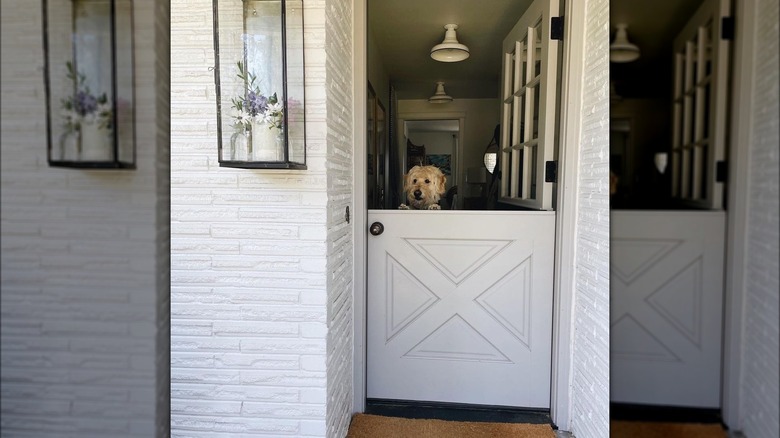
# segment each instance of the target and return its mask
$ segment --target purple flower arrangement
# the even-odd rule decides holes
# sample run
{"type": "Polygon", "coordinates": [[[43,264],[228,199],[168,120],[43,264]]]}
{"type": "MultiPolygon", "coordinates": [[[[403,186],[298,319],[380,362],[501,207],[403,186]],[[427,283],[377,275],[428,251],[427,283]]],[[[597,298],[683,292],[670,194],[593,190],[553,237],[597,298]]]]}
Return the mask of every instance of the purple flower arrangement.
{"type": "Polygon", "coordinates": [[[74,131],[81,130],[81,123],[99,123],[100,127],[110,129],[112,124],[112,114],[106,93],[96,96],[90,91],[89,87],[85,85],[86,79],[85,75],[76,71],[71,62],[67,62],[68,78],[72,80],[76,89],[75,94],[68,98],[62,100],[63,114],[66,128],[70,131],[74,131]]]}
{"type": "Polygon", "coordinates": [[[284,115],[284,109],[283,104],[278,101],[276,92],[270,96],[263,95],[256,83],[256,76],[248,71],[244,66],[242,62],[237,62],[238,78],[242,81],[245,86],[245,96],[232,99],[233,109],[236,111],[233,116],[234,120],[234,126],[240,130],[250,130],[252,124],[267,124],[269,129],[274,128],[281,129],[284,115]]]}

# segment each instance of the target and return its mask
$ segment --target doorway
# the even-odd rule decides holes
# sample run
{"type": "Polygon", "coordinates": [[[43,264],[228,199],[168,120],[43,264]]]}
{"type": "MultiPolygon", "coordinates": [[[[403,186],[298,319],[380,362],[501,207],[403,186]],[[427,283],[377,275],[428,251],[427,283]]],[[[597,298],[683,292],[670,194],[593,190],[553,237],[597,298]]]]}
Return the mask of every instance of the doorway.
{"type": "MultiPolygon", "coordinates": [[[[577,177],[578,158],[583,149],[591,150],[593,144],[582,142],[581,124],[603,119],[601,102],[596,105],[597,113],[583,113],[582,109],[592,89],[590,85],[583,86],[581,79],[586,73],[586,63],[593,57],[588,55],[586,32],[589,28],[584,3],[565,0],[566,14],[562,14],[564,35],[580,35],[582,38],[567,38],[562,50],[561,81],[560,100],[568,103],[560,108],[560,142],[558,178],[557,203],[555,234],[556,248],[554,267],[553,304],[552,363],[550,415],[555,423],[564,429],[570,427],[572,402],[571,384],[577,365],[572,361],[575,321],[575,309],[573,295],[575,289],[577,250],[581,241],[577,239],[578,222],[581,212],[577,207],[578,196],[586,193],[598,200],[602,192],[594,192],[577,177]]],[[[354,248],[356,262],[354,266],[354,323],[353,411],[365,412],[366,388],[366,341],[365,286],[367,279],[365,265],[358,261],[365,260],[369,224],[367,220],[365,177],[366,173],[362,160],[354,160],[355,185],[354,248]]],[[[374,45],[368,31],[368,1],[356,1],[354,5],[355,49],[354,53],[356,110],[354,117],[356,154],[361,157],[365,152],[365,118],[366,82],[378,83],[368,67],[373,64],[370,46],[374,45]]],[[[474,16],[492,16],[494,28],[505,18],[514,19],[523,11],[514,13],[507,10],[486,12],[485,8],[497,6],[500,2],[479,2],[480,12],[474,16]]],[[[499,142],[492,139],[488,146],[479,152],[479,160],[484,163],[499,142]]],[[[395,89],[378,87],[378,94],[396,95],[388,101],[395,102],[401,95],[395,89]]],[[[608,371],[598,365],[584,374],[605,377],[608,371]]],[[[524,8],[528,3],[508,1],[510,7],[524,8]]],[[[388,109],[388,117],[392,122],[397,116],[392,105],[388,109]]],[[[490,139],[501,137],[492,135],[494,125],[483,138],[490,139]]],[[[596,254],[597,264],[606,264],[606,258],[596,254]]],[[[417,14],[410,17],[403,9],[397,16],[415,19],[417,14]]],[[[607,317],[596,309],[599,321],[607,317]]],[[[494,99],[498,92],[495,88],[489,92],[494,99]]],[[[424,93],[433,92],[423,83],[424,93]]],[[[468,88],[469,92],[483,88],[476,86],[468,88]]],[[[597,350],[606,353],[606,349],[600,344],[597,350]]],[[[426,60],[424,56],[413,61],[417,63],[426,60]]],[[[601,290],[603,282],[598,281],[597,289],[601,290]]],[[[595,83],[596,88],[607,84],[595,83]]],[[[404,57],[408,57],[411,52],[405,52],[404,57]]],[[[427,26],[410,26],[423,28],[427,26]]],[[[432,40],[440,38],[431,36],[432,40]]]]}
{"type": "MultiPolygon", "coordinates": [[[[444,111],[419,99],[414,114],[392,111],[398,101],[389,101],[390,130],[398,133],[393,145],[403,146],[400,165],[404,172],[417,161],[435,165],[450,175],[450,183],[461,184],[466,160],[472,159],[485,170],[484,153],[497,125],[502,125],[500,154],[501,171],[506,177],[498,196],[504,211],[401,211],[394,209],[367,209],[371,233],[367,238],[367,397],[372,399],[493,405],[550,410],[551,399],[554,242],[556,215],[551,201],[556,182],[545,178],[542,168],[555,154],[557,128],[558,40],[551,38],[550,26],[559,9],[557,1],[537,0],[520,13],[502,37],[498,59],[503,79],[495,81],[501,98],[491,98],[499,116],[487,122],[486,134],[468,159],[465,125],[480,117],[470,114],[466,99],[458,99],[463,111],[444,111]]],[[[391,96],[395,85],[403,86],[390,74],[391,96]]],[[[369,51],[369,79],[372,64],[378,62],[369,51]]],[[[375,90],[382,88],[370,80],[375,90]]]]}

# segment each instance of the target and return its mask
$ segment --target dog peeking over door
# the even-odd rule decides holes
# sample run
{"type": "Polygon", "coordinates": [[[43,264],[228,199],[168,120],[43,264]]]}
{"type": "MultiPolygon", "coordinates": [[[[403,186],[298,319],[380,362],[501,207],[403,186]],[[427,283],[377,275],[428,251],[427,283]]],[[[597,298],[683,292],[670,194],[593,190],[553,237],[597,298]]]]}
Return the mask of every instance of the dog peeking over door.
{"type": "Polygon", "coordinates": [[[435,210],[441,209],[439,202],[440,198],[446,191],[446,177],[439,168],[431,165],[422,166],[416,165],[409,170],[404,179],[404,191],[406,192],[408,204],[401,204],[398,209],[435,210]]]}

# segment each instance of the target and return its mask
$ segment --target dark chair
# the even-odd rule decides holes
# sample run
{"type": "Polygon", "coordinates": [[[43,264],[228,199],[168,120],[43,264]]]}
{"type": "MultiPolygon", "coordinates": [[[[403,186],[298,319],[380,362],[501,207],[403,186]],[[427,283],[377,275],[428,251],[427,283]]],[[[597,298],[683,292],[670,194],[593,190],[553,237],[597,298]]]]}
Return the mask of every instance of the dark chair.
{"type": "Polygon", "coordinates": [[[447,205],[442,207],[448,209],[456,209],[456,201],[457,189],[457,185],[448,189],[445,194],[445,198],[447,205]]]}

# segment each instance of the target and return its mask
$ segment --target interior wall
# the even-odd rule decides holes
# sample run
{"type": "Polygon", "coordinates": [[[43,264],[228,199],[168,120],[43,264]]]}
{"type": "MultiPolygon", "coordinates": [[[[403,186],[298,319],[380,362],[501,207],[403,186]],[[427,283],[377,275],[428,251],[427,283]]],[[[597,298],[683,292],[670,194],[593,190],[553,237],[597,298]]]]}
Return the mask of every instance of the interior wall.
{"type": "Polygon", "coordinates": [[[780,141],[780,121],[778,71],[780,64],[778,49],[779,5],[775,0],[758,0],[753,3],[754,52],[748,58],[752,64],[752,100],[749,108],[738,109],[752,112],[748,185],[747,220],[746,263],[743,308],[743,335],[741,400],[742,430],[749,438],[767,438],[776,436],[780,426],[780,375],[779,342],[780,334],[779,289],[778,266],[780,266],[778,223],[780,163],[778,145],[780,141]]]}
{"type": "Polygon", "coordinates": [[[169,436],[168,360],[169,234],[168,78],[169,72],[168,2],[140,0],[134,2],[134,36],[137,170],[87,170],[48,167],[47,160],[46,114],[43,61],[42,3],[17,0],[3,1],[2,15],[2,191],[2,262],[1,298],[2,436],[60,437],[65,434],[82,437],[126,436],[131,437],[169,436]]]}
{"type": "Polygon", "coordinates": [[[367,73],[369,82],[372,86],[379,100],[388,112],[390,100],[389,94],[390,84],[389,77],[384,66],[381,53],[377,47],[372,33],[370,28],[368,29],[367,52],[368,59],[367,64],[368,68],[367,73]]]}

